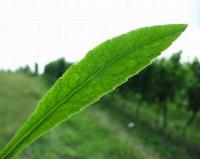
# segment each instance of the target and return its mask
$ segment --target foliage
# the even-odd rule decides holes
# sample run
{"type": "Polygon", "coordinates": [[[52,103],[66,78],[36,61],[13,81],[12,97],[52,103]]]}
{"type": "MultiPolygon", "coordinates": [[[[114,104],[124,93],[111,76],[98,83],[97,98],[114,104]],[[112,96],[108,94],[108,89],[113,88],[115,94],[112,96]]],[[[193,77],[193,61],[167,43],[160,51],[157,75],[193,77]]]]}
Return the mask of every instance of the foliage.
{"type": "Polygon", "coordinates": [[[66,62],[64,58],[61,58],[57,60],[49,63],[45,66],[44,75],[45,77],[50,83],[54,83],[58,78],[62,76],[67,69],[71,66],[71,63],[66,62]]]}
{"type": "MultiPolygon", "coordinates": [[[[172,149],[172,156],[167,157],[170,159],[175,157],[178,158],[184,158],[188,159],[193,158],[199,159],[200,151],[199,153],[200,146],[199,142],[200,140],[200,136],[199,132],[200,130],[200,126],[199,121],[200,117],[198,114],[197,119],[187,130],[187,134],[183,134],[182,130],[185,126],[185,122],[190,114],[184,107],[177,107],[177,103],[170,103],[168,108],[169,116],[168,121],[168,125],[167,129],[163,129],[160,124],[156,123],[157,117],[157,107],[156,103],[152,104],[148,103],[143,103],[143,104],[139,101],[129,99],[125,98],[116,92],[113,92],[104,98],[104,105],[107,105],[108,109],[111,109],[111,113],[116,111],[122,115],[130,121],[133,121],[135,124],[134,131],[143,124],[145,128],[149,127],[154,130],[154,132],[151,137],[151,130],[142,131],[138,131],[138,133],[142,138],[146,138],[145,144],[149,144],[154,146],[160,153],[160,149],[163,149],[163,153],[169,156],[171,147],[172,149]],[[178,152],[184,153],[176,148],[172,148],[175,144],[178,148],[184,147],[184,152],[190,152],[190,157],[185,155],[181,156],[178,152]],[[135,115],[138,105],[142,105],[142,109],[140,111],[140,119],[135,115]],[[173,143],[166,147],[165,143],[164,139],[165,140],[173,143]],[[157,134],[156,136],[155,131],[157,134]]],[[[124,118],[119,118],[120,122],[124,118]]]]}
{"type": "MultiPolygon", "coordinates": [[[[66,159],[70,158],[93,159],[103,159],[107,158],[112,159],[117,159],[121,158],[130,159],[170,159],[176,157],[176,159],[187,159],[191,158],[195,159],[195,153],[190,154],[186,151],[184,146],[175,143],[152,129],[148,128],[146,124],[144,125],[131,118],[127,115],[124,115],[121,110],[117,114],[117,105],[113,103],[112,105],[103,104],[103,99],[101,101],[69,119],[66,123],[62,124],[53,131],[43,136],[29,148],[18,156],[19,159],[66,159]],[[135,127],[131,128],[127,128],[130,121],[134,122],[135,127]]],[[[0,98],[0,123],[1,127],[0,132],[0,147],[7,142],[8,138],[12,135],[32,110],[33,110],[38,98],[40,98],[46,89],[45,81],[40,77],[30,76],[26,76],[22,74],[10,73],[0,73],[0,91],[1,89],[0,98]],[[10,87],[13,91],[8,91],[10,87]]],[[[119,103],[119,99],[117,97],[114,102],[119,103]]],[[[130,107],[134,108],[133,102],[130,107]]],[[[189,128],[193,130],[193,126],[189,128]]],[[[199,132],[194,130],[197,134],[199,132]]]]}
{"type": "Polygon", "coordinates": [[[199,94],[200,96],[200,85],[199,81],[198,83],[192,82],[194,83],[191,83],[187,90],[188,102],[189,109],[193,112],[196,113],[199,111],[200,107],[199,105],[200,101],[199,94]]]}
{"type": "MultiPolygon", "coordinates": [[[[138,114],[138,110],[140,110],[142,103],[149,106],[159,107],[157,108],[152,108],[157,114],[152,116],[158,118],[155,120],[158,126],[161,112],[162,113],[163,119],[163,127],[166,128],[168,124],[169,117],[172,118],[171,109],[176,112],[173,112],[178,119],[179,113],[183,116],[180,124],[178,124],[175,126],[182,130],[181,133],[186,134],[186,128],[191,127],[194,122],[198,122],[198,113],[200,109],[199,105],[200,101],[199,99],[200,91],[200,63],[198,59],[193,59],[195,60],[187,63],[181,62],[181,55],[182,51],[178,51],[180,52],[174,54],[168,59],[158,59],[151,65],[142,71],[136,76],[132,78],[125,84],[121,87],[119,92],[124,96],[124,94],[129,94],[127,95],[132,96],[133,102],[139,100],[136,110],[133,111],[133,108],[127,108],[132,113],[138,114]],[[182,124],[184,120],[185,124],[182,124]],[[136,98],[138,96],[141,98],[136,98]]],[[[199,137],[192,131],[196,129],[193,127],[189,130],[187,129],[188,134],[195,135],[198,139],[199,137]]],[[[151,108],[143,108],[146,112],[151,110],[151,108]]],[[[177,120],[174,117],[173,120],[177,120]]]]}
{"type": "Polygon", "coordinates": [[[27,65],[23,67],[19,67],[16,71],[17,72],[23,73],[27,75],[31,75],[32,74],[31,69],[29,65],[27,65]]]}
{"type": "Polygon", "coordinates": [[[200,97],[199,99],[200,93],[200,63],[197,58],[189,65],[189,69],[191,73],[192,72],[191,76],[190,81],[187,85],[186,93],[187,97],[187,102],[188,100],[187,107],[192,113],[192,114],[188,120],[186,124],[186,128],[192,124],[196,118],[198,113],[200,109],[200,97]]]}
{"type": "MultiPolygon", "coordinates": [[[[169,59],[161,59],[157,60],[151,65],[146,68],[142,71],[136,76],[132,77],[129,81],[120,88],[123,92],[123,89],[126,93],[128,91],[132,91],[137,94],[138,94],[142,97],[142,101],[145,101],[149,103],[149,104],[158,103],[159,108],[160,112],[158,113],[162,113],[163,119],[163,127],[167,127],[168,102],[172,102],[175,101],[177,96],[182,97],[184,96],[184,92],[186,88],[187,82],[189,81],[187,76],[184,75],[188,74],[188,67],[184,67],[186,66],[180,62],[181,55],[182,51],[179,51],[171,56],[169,59]]],[[[157,115],[159,118],[159,114],[157,115]]]]}
{"type": "Polygon", "coordinates": [[[20,152],[36,139],[54,127],[82,109],[86,106],[98,100],[102,96],[111,91],[118,86],[123,83],[129,78],[145,67],[147,65],[173,42],[185,29],[186,25],[181,24],[179,25],[168,25],[148,27],[139,29],[109,40],[101,44],[89,52],[79,63],[72,66],[55,84],[39,103],[34,112],[19,130],[14,137],[0,153],[1,159],[11,158],[20,152]]]}

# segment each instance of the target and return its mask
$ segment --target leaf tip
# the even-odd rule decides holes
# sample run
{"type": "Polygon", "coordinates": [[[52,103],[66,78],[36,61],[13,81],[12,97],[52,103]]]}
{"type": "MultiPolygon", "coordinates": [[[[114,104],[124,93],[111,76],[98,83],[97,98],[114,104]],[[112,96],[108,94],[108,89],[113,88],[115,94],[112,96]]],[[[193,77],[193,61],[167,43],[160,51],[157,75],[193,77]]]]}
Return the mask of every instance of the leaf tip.
{"type": "Polygon", "coordinates": [[[181,32],[185,31],[188,26],[188,24],[174,24],[178,27],[176,28],[179,28],[181,32]]]}

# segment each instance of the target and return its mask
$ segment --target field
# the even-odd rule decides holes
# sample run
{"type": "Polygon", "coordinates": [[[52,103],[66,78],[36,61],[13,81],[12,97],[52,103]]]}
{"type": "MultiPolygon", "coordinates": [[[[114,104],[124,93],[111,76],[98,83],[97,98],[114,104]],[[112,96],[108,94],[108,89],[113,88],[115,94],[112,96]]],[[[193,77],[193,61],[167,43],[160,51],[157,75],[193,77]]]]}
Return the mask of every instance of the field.
{"type": "MultiPolygon", "coordinates": [[[[125,114],[129,116],[131,116],[135,119],[145,122],[152,127],[156,129],[160,129],[164,133],[170,134],[172,136],[176,136],[176,138],[181,138],[180,140],[186,139],[185,140],[187,141],[184,142],[189,142],[197,145],[200,146],[198,141],[200,141],[200,133],[199,135],[200,127],[200,114],[198,114],[195,121],[188,127],[184,129],[185,125],[186,122],[191,115],[191,112],[189,111],[183,106],[176,103],[169,103],[168,108],[168,126],[165,131],[162,127],[162,120],[161,114],[159,108],[159,103],[155,104],[151,104],[146,102],[137,101],[134,97],[136,95],[132,94],[127,98],[125,98],[118,94],[119,93],[114,93],[114,95],[112,94],[112,106],[114,105],[115,109],[119,109],[120,110],[125,114]]],[[[108,100],[110,100],[109,97],[108,100]]]]}
{"type": "MultiPolygon", "coordinates": [[[[70,119],[54,130],[42,137],[34,143],[17,158],[22,159],[102,159],[162,159],[191,159],[199,157],[192,151],[188,150],[186,146],[169,138],[142,121],[131,117],[131,116],[116,110],[114,102],[110,104],[101,101],[79,113],[75,115],[70,119]]],[[[34,108],[37,102],[48,88],[46,82],[40,77],[27,76],[19,73],[8,73],[0,72],[0,126],[1,124],[0,133],[0,148],[8,141],[34,108]]]]}

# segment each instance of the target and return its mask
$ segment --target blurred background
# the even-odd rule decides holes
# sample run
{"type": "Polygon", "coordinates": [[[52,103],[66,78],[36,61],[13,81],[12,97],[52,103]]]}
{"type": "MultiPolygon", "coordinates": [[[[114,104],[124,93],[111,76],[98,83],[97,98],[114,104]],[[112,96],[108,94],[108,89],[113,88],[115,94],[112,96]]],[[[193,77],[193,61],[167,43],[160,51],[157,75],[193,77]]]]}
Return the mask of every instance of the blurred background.
{"type": "Polygon", "coordinates": [[[88,51],[100,43],[110,38],[140,27],[163,24],[178,23],[185,23],[189,24],[187,29],[176,42],[150,65],[123,85],[96,103],[75,116],[38,140],[34,143],[17,158],[22,159],[123,159],[199,159],[200,153],[200,70],[200,64],[199,60],[200,54],[200,0],[98,0],[17,0],[0,0],[0,147],[7,143],[19,127],[34,109],[38,101],[58,78],[75,62],[79,61],[88,51]]]}

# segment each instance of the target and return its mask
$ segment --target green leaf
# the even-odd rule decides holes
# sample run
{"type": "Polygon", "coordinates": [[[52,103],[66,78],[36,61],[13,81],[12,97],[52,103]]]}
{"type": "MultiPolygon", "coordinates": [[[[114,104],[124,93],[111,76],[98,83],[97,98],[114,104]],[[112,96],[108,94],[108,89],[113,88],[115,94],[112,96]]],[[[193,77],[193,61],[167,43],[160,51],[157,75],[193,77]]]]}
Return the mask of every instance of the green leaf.
{"type": "Polygon", "coordinates": [[[0,159],[8,159],[13,157],[24,149],[39,137],[70,117],[72,115],[78,112],[82,109],[100,99],[104,95],[110,92],[118,86],[127,81],[128,78],[136,74],[147,65],[164,50],[184,31],[187,26],[184,24],[179,24],[175,25],[167,25],[148,27],[143,28],[132,31],[104,42],[89,52],[80,62],[73,65],[65,73],[54,85],[41,100],[32,114],[19,130],[11,141],[4,147],[0,153],[0,159]]]}

